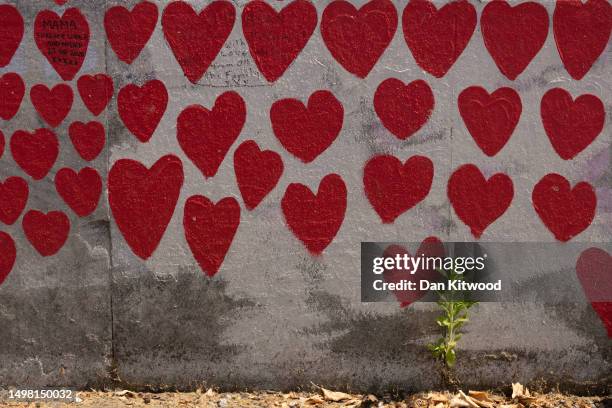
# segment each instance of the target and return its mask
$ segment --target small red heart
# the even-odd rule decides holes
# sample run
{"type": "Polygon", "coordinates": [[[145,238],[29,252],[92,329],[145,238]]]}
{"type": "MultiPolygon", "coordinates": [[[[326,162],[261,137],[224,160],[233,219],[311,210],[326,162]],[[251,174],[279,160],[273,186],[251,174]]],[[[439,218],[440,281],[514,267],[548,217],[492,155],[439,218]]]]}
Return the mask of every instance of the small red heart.
{"type": "Polygon", "coordinates": [[[250,210],[255,209],[268,193],[272,191],[278,182],[283,172],[284,167],[280,154],[270,150],[261,151],[255,141],[251,140],[247,140],[240,145],[234,152],[234,169],[238,186],[246,206],[250,210]]]}
{"type": "Polygon", "coordinates": [[[86,167],[77,172],[69,168],[63,168],[58,171],[55,177],[55,184],[57,192],[71,209],[80,217],[91,215],[98,205],[102,189],[102,181],[100,176],[96,170],[90,167],[86,167]]]}
{"type": "Polygon", "coordinates": [[[580,0],[565,0],[556,2],[556,6],[553,15],[553,31],[560,57],[567,71],[574,79],[581,80],[606,48],[612,29],[612,7],[607,0],[588,0],[584,3],[580,0]]]}
{"type": "Polygon", "coordinates": [[[86,19],[78,8],[69,8],[63,14],[61,18],[54,12],[49,10],[44,10],[38,13],[35,20],[34,33],[35,41],[39,49],[63,80],[68,81],[72,80],[81,67],[86,55],[90,36],[89,27],[86,19]]]}
{"type": "Polygon", "coordinates": [[[113,91],[114,89],[112,79],[107,75],[101,73],[94,75],[82,75],[77,82],[77,87],[82,100],[85,105],[94,116],[97,116],[105,109],[113,95],[113,91]]]}
{"type": "Polygon", "coordinates": [[[52,127],[57,127],[63,121],[70,111],[73,103],[73,93],[71,87],[65,84],[59,84],[50,89],[44,84],[39,84],[32,87],[30,91],[30,98],[34,107],[43,119],[52,127]]]}
{"type": "Polygon", "coordinates": [[[126,159],[119,160],[113,164],[108,175],[108,195],[109,205],[117,225],[131,249],[138,256],[143,259],[149,258],[158,246],[173,215],[184,179],[182,164],[178,157],[171,155],[166,155],[160,159],[149,169],[137,161],[126,159]]]}
{"type": "Polygon", "coordinates": [[[390,155],[378,155],[368,161],[364,168],[363,180],[366,196],[384,223],[392,223],[399,216],[423,200],[428,194],[431,188],[434,172],[433,162],[426,157],[414,155],[402,164],[400,160],[390,155]]]}
{"type": "Polygon", "coordinates": [[[0,286],[5,281],[12,269],[14,265],[16,258],[16,247],[14,242],[10,235],[4,232],[0,231],[0,286]]]}
{"type": "Polygon", "coordinates": [[[131,11],[122,6],[116,6],[112,7],[106,11],[104,19],[104,25],[107,37],[111,47],[121,61],[131,64],[138,56],[152,35],[158,20],[158,10],[156,5],[148,1],[139,2],[131,11]]]}
{"type": "Polygon", "coordinates": [[[481,18],[481,29],[485,45],[499,69],[507,78],[514,80],[523,72],[542,47],[548,34],[549,24],[549,17],[545,7],[535,2],[524,2],[513,7],[504,0],[493,0],[487,4],[483,10],[481,18]]]}
{"type": "Polygon", "coordinates": [[[13,5],[3,4],[0,7],[0,67],[3,67],[9,64],[20,44],[24,33],[24,21],[18,10],[13,5]]]}
{"type": "Polygon", "coordinates": [[[185,237],[194,257],[202,269],[209,277],[213,277],[218,271],[225,258],[240,223],[240,207],[236,199],[229,197],[223,198],[216,205],[206,197],[199,195],[189,197],[185,204],[183,221],[185,237]]]}
{"type": "Polygon", "coordinates": [[[312,161],[330,146],[339,134],[343,124],[344,110],[342,105],[330,91],[321,90],[314,92],[309,98],[307,107],[299,99],[284,99],[274,102],[270,111],[270,117],[274,133],[284,147],[292,154],[307,164],[312,161]]]}
{"type": "Polygon", "coordinates": [[[581,253],[576,265],[576,272],[585,293],[593,308],[598,314],[607,330],[608,337],[612,337],[612,257],[603,249],[593,247],[587,249],[581,253]]]}
{"type": "Polygon", "coordinates": [[[461,92],[458,98],[458,105],[461,116],[467,128],[477,144],[486,155],[493,157],[505,146],[517,125],[522,111],[522,105],[520,97],[516,91],[508,87],[499,88],[490,95],[483,87],[473,86],[467,88],[461,92]]]}
{"type": "Polygon", "coordinates": [[[592,143],[601,132],[603,128],[605,119],[605,110],[602,101],[594,95],[584,94],[573,100],[570,93],[559,87],[548,91],[543,97],[541,103],[541,114],[543,125],[553,147],[560,157],[566,160],[573,158],[592,143]]]}
{"type": "Polygon", "coordinates": [[[347,191],[345,183],[338,174],[329,174],[321,180],[316,196],[306,185],[298,183],[291,183],[287,188],[281,202],[282,211],[289,228],[313,255],[319,255],[331,243],[342,225],[346,211],[347,199],[347,191]]]}
{"type": "Polygon", "coordinates": [[[162,17],[162,27],[166,39],[185,75],[193,83],[197,83],[213,61],[223,46],[233,28],[235,17],[235,8],[229,1],[214,1],[208,4],[198,15],[189,4],[183,1],[173,1],[164,9],[162,17]]]}
{"type": "Polygon", "coordinates": [[[59,154],[59,143],[55,134],[48,129],[40,128],[31,133],[21,130],[16,131],[13,135],[10,142],[10,148],[15,162],[29,175],[35,180],[39,180],[45,177],[53,166],[59,154]]]}
{"type": "Polygon", "coordinates": [[[430,87],[424,80],[417,80],[406,85],[400,80],[394,78],[390,78],[383,81],[378,87],[374,96],[374,108],[383,125],[399,139],[404,140],[419,130],[428,120],[434,108],[434,97],[430,87]]]}
{"type": "Polygon", "coordinates": [[[91,161],[95,159],[101,152],[105,144],[105,130],[103,125],[96,121],[89,122],[85,124],[77,121],[72,123],[69,128],[69,135],[75,149],[84,160],[91,161]]]}
{"type": "Polygon", "coordinates": [[[44,257],[51,256],[57,253],[63,246],[67,240],[70,228],[70,222],[67,216],[61,211],[51,211],[46,214],[36,210],[30,210],[24,216],[22,222],[22,227],[25,235],[35,249],[44,257]]]}
{"type": "Polygon", "coordinates": [[[9,177],[4,182],[0,182],[0,221],[8,225],[12,225],[19,217],[24,209],[28,199],[29,193],[28,183],[23,179],[19,177],[9,177]]]}
{"type": "Polygon", "coordinates": [[[349,72],[361,78],[365,78],[373,68],[388,46],[393,38],[397,29],[398,19],[397,12],[391,0],[371,0],[358,10],[348,1],[336,0],[330,3],[323,12],[320,29],[325,44],[336,61],[349,72]]]}
{"type": "Polygon", "coordinates": [[[597,197],[591,185],[586,182],[579,182],[572,189],[568,180],[558,174],[552,173],[543,177],[535,186],[532,193],[532,199],[533,205],[540,218],[548,229],[553,233],[557,240],[565,242],[586,229],[591,223],[594,218],[597,204],[597,197]]]}
{"type": "Polygon", "coordinates": [[[134,84],[130,84],[122,88],[118,94],[118,109],[119,115],[126,127],[142,142],[148,142],[152,136],[166,110],[168,101],[168,94],[165,85],[160,80],[151,80],[140,87],[134,84]]]}
{"type": "Polygon", "coordinates": [[[0,94],[2,97],[0,100],[0,117],[4,120],[9,120],[15,116],[19,109],[25,92],[25,84],[19,75],[15,73],[6,73],[0,77],[0,94]]]}
{"type": "Polygon", "coordinates": [[[249,47],[250,52],[258,68],[269,82],[273,82],[282,76],[285,71],[306,45],[317,25],[317,11],[313,4],[306,0],[294,0],[286,6],[279,12],[262,0],[256,0],[248,3],[242,13],[242,21],[243,33],[249,47]]]}
{"type": "Polygon", "coordinates": [[[466,0],[458,0],[448,3],[438,10],[434,4],[426,0],[410,0],[402,15],[404,37],[418,65],[433,76],[440,78],[446,74],[457,60],[464,50],[472,37],[477,21],[477,14],[475,8],[466,0]]]}
{"type": "Polygon", "coordinates": [[[498,173],[486,180],[480,170],[474,164],[464,164],[454,171],[449,180],[447,194],[456,214],[465,224],[469,226],[474,237],[479,238],[488,226],[505,213],[513,200],[514,192],[512,180],[506,174],[498,173]]]}
{"type": "Polygon", "coordinates": [[[179,144],[187,156],[200,170],[206,178],[214,176],[231,146],[239,135],[246,120],[246,108],[243,100],[238,93],[232,91],[221,94],[217,99],[211,111],[200,105],[192,105],[183,110],[179,115],[177,121],[177,137],[179,144]]]}

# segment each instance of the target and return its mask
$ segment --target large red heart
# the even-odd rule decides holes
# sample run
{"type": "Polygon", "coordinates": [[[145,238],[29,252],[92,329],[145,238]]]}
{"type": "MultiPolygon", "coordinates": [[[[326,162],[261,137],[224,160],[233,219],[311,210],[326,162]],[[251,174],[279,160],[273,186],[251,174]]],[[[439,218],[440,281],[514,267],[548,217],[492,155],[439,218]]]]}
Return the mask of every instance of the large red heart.
{"type": "Polygon", "coordinates": [[[278,153],[270,150],[261,151],[255,141],[251,140],[247,140],[240,145],[234,152],[234,169],[238,186],[246,206],[250,210],[256,208],[269,192],[273,190],[282,175],[284,167],[281,157],[278,153]]]}
{"type": "Polygon", "coordinates": [[[77,172],[69,168],[63,168],[58,171],[55,177],[55,184],[57,192],[71,209],[80,217],[84,217],[89,215],[95,210],[98,205],[102,189],[102,181],[100,176],[96,170],[90,167],[86,167],[77,172]]]}
{"type": "Polygon", "coordinates": [[[448,3],[438,10],[434,4],[427,0],[411,0],[405,9],[402,16],[404,37],[418,65],[433,76],[440,78],[446,74],[456,61],[468,44],[476,27],[477,19],[477,14],[474,7],[466,0],[458,0],[448,3]]]}
{"type": "Polygon", "coordinates": [[[317,25],[317,11],[313,4],[306,0],[295,0],[278,12],[264,1],[256,0],[248,3],[242,13],[242,23],[243,33],[249,47],[250,52],[258,68],[269,82],[273,82],[282,76],[285,71],[305,46],[317,25]]]}
{"type": "Polygon", "coordinates": [[[116,6],[112,7],[106,11],[104,19],[104,25],[107,37],[111,47],[120,60],[130,64],[136,59],[153,33],[158,19],[158,10],[156,5],[148,1],[139,2],[131,11],[122,6],[116,6]]]}
{"type": "Polygon", "coordinates": [[[185,204],[183,222],[185,233],[185,237],[194,257],[203,271],[210,277],[215,275],[223,262],[235,235],[240,222],[240,207],[236,199],[229,197],[224,198],[215,204],[206,197],[199,195],[189,197],[185,204]]]}
{"type": "Polygon", "coordinates": [[[331,243],[342,225],[346,211],[347,199],[347,191],[345,183],[338,174],[329,174],[321,180],[316,196],[306,185],[298,183],[291,183],[287,188],[281,202],[282,209],[286,222],[290,229],[312,254],[318,255],[331,243]]]}
{"type": "Polygon", "coordinates": [[[43,10],[36,16],[34,30],[35,41],[39,49],[63,80],[68,81],[72,80],[81,67],[86,55],[90,36],[89,27],[86,19],[78,8],[68,8],[60,18],[55,12],[48,10],[43,10]]]}
{"type": "Polygon", "coordinates": [[[0,68],[8,65],[19,46],[24,34],[24,22],[22,17],[18,10],[13,5],[3,4],[0,7],[0,68]]]}
{"type": "Polygon", "coordinates": [[[95,75],[84,75],[79,78],[77,82],[77,87],[82,100],[85,105],[94,116],[97,116],[105,109],[113,95],[113,88],[114,90],[112,79],[106,74],[99,73],[95,75]]]}
{"type": "Polygon", "coordinates": [[[599,315],[607,330],[608,337],[612,337],[612,257],[603,249],[592,247],[582,252],[576,264],[576,269],[577,275],[585,293],[593,308],[599,315]]]}
{"type": "Polygon", "coordinates": [[[270,112],[270,117],[274,133],[284,147],[292,154],[308,164],[329,147],[337,137],[343,125],[344,111],[342,104],[334,96],[330,91],[315,91],[308,99],[308,106],[305,106],[299,99],[282,99],[275,102],[272,106],[270,112]]]}
{"type": "Polygon", "coordinates": [[[119,115],[126,127],[142,142],[148,142],[152,136],[166,110],[168,101],[168,94],[164,83],[158,80],[151,80],[140,87],[134,84],[130,84],[124,87],[119,91],[117,100],[119,115]]]}
{"type": "Polygon", "coordinates": [[[358,10],[348,1],[340,0],[335,0],[328,5],[323,12],[320,29],[323,40],[333,57],[349,72],[361,78],[365,78],[376,64],[393,38],[397,29],[398,19],[397,12],[391,0],[371,0],[358,10]]]}
{"type": "Polygon", "coordinates": [[[6,224],[11,225],[18,219],[26,205],[28,199],[29,191],[28,185],[26,181],[19,177],[9,177],[4,182],[0,182],[0,221],[6,224]]]}
{"type": "Polygon", "coordinates": [[[114,163],[108,174],[108,196],[109,204],[117,225],[131,249],[138,256],[143,259],[149,258],[158,246],[173,215],[184,179],[182,164],[178,157],[171,155],[166,155],[160,159],[149,169],[137,161],[126,159],[121,159],[114,163]]]}
{"type": "Polygon", "coordinates": [[[209,4],[197,15],[190,5],[183,1],[176,1],[171,3],[163,10],[162,21],[162,27],[166,39],[185,75],[192,83],[196,83],[202,76],[216,57],[232,30],[235,19],[235,8],[229,1],[214,1],[209,4]]]}
{"type": "Polygon", "coordinates": [[[426,157],[414,155],[402,164],[400,160],[390,155],[378,155],[368,161],[364,168],[363,180],[366,196],[384,223],[392,223],[399,216],[420,202],[428,195],[432,184],[434,169],[432,161],[426,157]]]}
{"type": "Polygon", "coordinates": [[[57,253],[63,246],[67,240],[70,228],[70,222],[67,216],[61,211],[51,211],[46,214],[36,210],[30,210],[24,216],[22,220],[22,227],[26,237],[35,249],[43,256],[51,256],[57,253]]]}
{"type": "Polygon", "coordinates": [[[4,232],[0,231],[0,286],[5,281],[12,269],[14,265],[16,258],[16,247],[14,242],[10,235],[4,232]]]}
{"type": "Polygon", "coordinates": [[[474,164],[466,164],[459,167],[449,178],[447,194],[456,214],[465,224],[469,226],[474,237],[479,238],[487,227],[502,215],[509,207],[514,196],[514,192],[512,180],[506,174],[498,173],[486,180],[480,170],[474,164]]]}
{"type": "Polygon", "coordinates": [[[88,161],[92,161],[99,155],[103,148],[105,143],[105,130],[103,125],[96,121],[85,123],[76,121],[72,123],[69,128],[69,136],[75,149],[84,160],[88,161]]]}
{"type": "Polygon", "coordinates": [[[567,71],[574,79],[579,80],[583,78],[607,46],[612,29],[612,7],[607,0],[588,0],[584,3],[580,0],[566,0],[557,2],[553,16],[553,31],[560,57],[567,71]]]}
{"type": "Polygon", "coordinates": [[[532,200],[534,208],[545,225],[559,241],[567,241],[587,228],[594,218],[597,202],[597,197],[591,185],[586,182],[579,182],[572,189],[568,180],[558,174],[552,173],[543,177],[535,186],[532,193],[532,200]]]}
{"type": "Polygon", "coordinates": [[[493,0],[486,5],[481,15],[481,29],[485,45],[499,69],[507,78],[514,80],[523,72],[542,47],[548,34],[549,18],[547,11],[542,5],[534,2],[524,2],[513,7],[504,0],[493,0]]]}
{"type": "Polygon", "coordinates": [[[9,120],[15,116],[19,109],[25,92],[25,84],[19,75],[15,73],[6,73],[0,77],[0,94],[3,98],[0,98],[0,117],[4,120],[9,120]]]}
{"type": "Polygon", "coordinates": [[[29,175],[35,180],[39,180],[45,177],[53,166],[59,154],[59,143],[55,134],[48,129],[40,128],[31,133],[21,130],[16,131],[11,138],[10,145],[12,155],[16,163],[29,175]]]}
{"type": "Polygon", "coordinates": [[[574,101],[570,93],[559,87],[546,92],[541,101],[541,114],[543,125],[553,147],[560,157],[566,160],[572,159],[583,150],[590,145],[603,129],[605,118],[605,110],[602,101],[594,95],[588,94],[581,95],[574,101]]]}
{"type": "Polygon", "coordinates": [[[59,84],[50,89],[45,84],[37,84],[30,89],[30,98],[34,107],[44,120],[52,127],[57,127],[63,121],[70,111],[73,103],[73,93],[71,87],[65,84],[59,84]]]}
{"type": "Polygon", "coordinates": [[[490,95],[483,87],[473,86],[467,88],[461,92],[458,98],[458,105],[461,116],[467,128],[477,144],[485,154],[491,157],[496,155],[507,143],[518,123],[522,110],[522,105],[520,97],[516,91],[507,87],[499,88],[490,95]]]}
{"type": "Polygon", "coordinates": [[[434,96],[428,84],[422,80],[417,80],[406,85],[400,80],[394,78],[390,78],[383,81],[378,87],[374,96],[374,108],[383,125],[398,138],[402,140],[406,139],[420,129],[428,120],[434,108],[434,96]]]}
{"type": "Polygon", "coordinates": [[[238,93],[232,91],[221,94],[217,99],[211,111],[200,105],[192,105],[183,110],[179,115],[177,121],[177,137],[179,144],[187,156],[200,170],[206,178],[214,176],[231,146],[239,135],[246,120],[246,108],[243,100],[238,93]]]}

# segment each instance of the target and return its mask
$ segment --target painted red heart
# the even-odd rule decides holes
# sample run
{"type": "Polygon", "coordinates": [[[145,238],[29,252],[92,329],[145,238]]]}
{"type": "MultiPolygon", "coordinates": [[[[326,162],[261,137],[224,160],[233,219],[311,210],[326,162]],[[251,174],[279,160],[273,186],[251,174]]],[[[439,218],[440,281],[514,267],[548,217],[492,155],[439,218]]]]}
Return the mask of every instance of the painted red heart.
{"type": "Polygon", "coordinates": [[[166,155],[160,159],[149,169],[137,161],[126,159],[119,160],[113,164],[108,175],[108,196],[109,204],[116,223],[127,243],[135,254],[143,259],[149,258],[158,246],[173,215],[184,179],[182,164],[178,157],[171,155],[166,155]]]}
{"type": "Polygon", "coordinates": [[[541,115],[544,128],[553,147],[560,157],[566,160],[572,159],[592,143],[601,132],[605,121],[605,110],[602,101],[594,95],[584,94],[573,100],[570,93],[560,88],[554,88],[545,93],[541,102],[541,115]]]}
{"type": "Polygon", "coordinates": [[[374,108],[383,125],[393,134],[399,139],[404,140],[419,130],[428,120],[434,108],[434,97],[430,87],[424,80],[417,80],[406,85],[400,80],[393,78],[389,78],[382,82],[378,87],[374,96],[374,108]]]}
{"type": "Polygon", "coordinates": [[[572,189],[568,180],[558,174],[552,173],[543,177],[535,186],[532,193],[533,206],[546,227],[551,231],[557,240],[565,242],[582,232],[589,226],[594,218],[597,204],[597,197],[591,185],[586,182],[579,182],[572,189]]]}
{"type": "Polygon", "coordinates": [[[24,216],[22,222],[22,226],[25,236],[35,249],[44,257],[51,256],[57,253],[64,245],[68,237],[70,226],[70,222],[67,216],[61,211],[53,211],[46,213],[35,210],[30,210],[24,216]]]}
{"type": "Polygon", "coordinates": [[[119,115],[128,130],[142,142],[148,142],[158,125],[166,110],[168,101],[168,94],[165,85],[160,80],[151,80],[140,87],[134,84],[130,84],[124,87],[119,91],[117,100],[119,115]]]}
{"type": "Polygon", "coordinates": [[[0,221],[8,225],[14,224],[23,211],[27,202],[29,194],[29,190],[27,182],[23,179],[19,177],[9,177],[4,182],[0,182],[0,221]]]}
{"type": "Polygon", "coordinates": [[[456,214],[465,224],[469,226],[474,237],[479,238],[488,226],[504,214],[513,200],[514,192],[512,180],[506,174],[500,173],[494,174],[487,181],[477,166],[470,164],[464,164],[454,171],[449,180],[447,194],[456,214]]]}
{"type": "Polygon", "coordinates": [[[349,72],[361,78],[365,78],[373,68],[388,46],[393,38],[397,29],[398,19],[397,12],[391,0],[371,0],[358,10],[350,2],[342,0],[335,0],[328,5],[323,12],[320,29],[325,44],[336,61],[349,72]]]}
{"type": "Polygon", "coordinates": [[[11,138],[10,147],[15,162],[29,175],[35,180],[39,180],[45,177],[53,166],[59,154],[59,143],[55,134],[48,129],[40,128],[31,133],[21,130],[16,131],[11,138]]]}
{"type": "Polygon", "coordinates": [[[138,56],[152,35],[158,20],[158,10],[156,5],[148,1],[143,1],[134,6],[131,11],[122,6],[116,6],[112,7],[106,11],[104,19],[104,25],[107,37],[111,47],[119,59],[130,65],[138,56]]]}
{"type": "Polygon", "coordinates": [[[37,14],[34,25],[34,33],[35,41],[39,49],[63,80],[68,81],[72,80],[83,64],[88,47],[90,34],[87,20],[77,8],[68,8],[60,18],[54,11],[44,10],[37,14]]]}
{"type": "Polygon", "coordinates": [[[69,135],[73,145],[80,156],[87,161],[92,161],[100,154],[105,144],[105,130],[103,125],[96,121],[85,123],[76,121],[72,123],[69,128],[69,135]]]}
{"type": "Polygon", "coordinates": [[[256,0],[248,3],[242,13],[242,21],[243,33],[254,61],[264,76],[269,82],[273,82],[280,78],[306,45],[317,25],[317,11],[313,4],[306,0],[294,0],[286,6],[279,12],[262,0],[256,0]]]}
{"type": "Polygon", "coordinates": [[[217,273],[230,247],[240,222],[240,207],[236,199],[229,197],[224,198],[215,204],[206,197],[199,195],[189,197],[185,203],[183,224],[185,233],[185,237],[194,257],[200,266],[203,272],[212,277],[217,273]]]}
{"type": "Polygon", "coordinates": [[[517,125],[522,112],[522,105],[520,97],[516,91],[507,87],[500,88],[489,94],[483,87],[473,86],[467,88],[461,92],[458,98],[458,105],[460,114],[466,126],[476,143],[486,155],[493,157],[506,145],[517,125]]]}
{"type": "Polygon", "coordinates": [[[607,0],[588,0],[584,3],[580,0],[565,0],[556,2],[556,6],[553,15],[553,31],[560,57],[567,71],[574,79],[579,80],[583,78],[606,48],[612,29],[612,7],[607,0]]]}
{"type": "Polygon", "coordinates": [[[55,184],[57,192],[71,209],[80,217],[91,215],[98,205],[102,189],[102,181],[100,176],[96,170],[90,167],[86,167],[77,172],[69,168],[63,168],[58,171],[55,177],[55,184]]]}
{"type": "Polygon", "coordinates": [[[68,2],[68,0],[54,0],[56,4],[61,6],[68,2]]]}
{"type": "Polygon", "coordinates": [[[246,119],[246,105],[238,93],[231,91],[222,94],[217,98],[211,111],[200,105],[192,105],[183,110],[179,115],[177,121],[177,137],[179,144],[187,156],[200,170],[206,178],[214,176],[231,146],[240,134],[246,119]]]}
{"type": "Polygon", "coordinates": [[[37,84],[30,89],[30,98],[33,105],[42,118],[52,127],[57,127],[63,121],[70,111],[73,103],[73,93],[71,87],[65,84],[58,84],[50,89],[45,84],[37,84]]]}
{"type": "Polygon", "coordinates": [[[20,44],[24,33],[24,21],[18,10],[13,5],[3,4],[0,7],[0,67],[3,67],[9,64],[20,44]]]}
{"type": "Polygon", "coordinates": [[[314,92],[309,98],[307,107],[299,99],[282,99],[274,102],[269,113],[274,133],[285,149],[305,163],[311,162],[330,146],[339,134],[343,126],[344,110],[342,105],[330,91],[321,90],[314,92]]]}
{"type": "Polygon", "coordinates": [[[298,183],[291,183],[287,188],[281,202],[282,211],[289,228],[313,255],[319,255],[331,243],[338,232],[343,222],[346,210],[347,200],[347,191],[345,183],[338,174],[329,174],[321,180],[316,196],[306,185],[298,183]]]}
{"type": "Polygon", "coordinates": [[[234,152],[234,169],[238,186],[246,206],[250,210],[256,208],[259,204],[274,188],[278,182],[283,172],[284,166],[280,154],[270,150],[261,151],[255,141],[251,140],[247,140],[240,145],[234,152]]]}
{"type": "Polygon", "coordinates": [[[6,73],[0,77],[0,95],[3,95],[0,99],[0,117],[4,120],[9,120],[13,118],[19,110],[25,91],[25,84],[19,75],[15,73],[6,73]]]}
{"type": "Polygon", "coordinates": [[[0,130],[0,158],[1,158],[4,152],[5,142],[4,135],[0,130]]]}
{"type": "Polygon", "coordinates": [[[462,53],[471,39],[477,23],[477,14],[475,8],[466,0],[456,0],[448,3],[438,10],[434,4],[427,0],[411,0],[405,8],[402,16],[404,37],[418,65],[433,76],[440,78],[447,73],[462,53]]]}
{"type": "Polygon", "coordinates": [[[114,89],[112,79],[106,74],[99,73],[94,75],[82,75],[77,82],[77,87],[82,100],[85,105],[94,116],[97,116],[105,109],[113,95],[113,91],[114,89]]]}
{"type": "Polygon", "coordinates": [[[197,15],[190,5],[183,1],[173,1],[164,9],[162,17],[162,27],[166,39],[185,75],[193,83],[197,83],[213,61],[223,46],[233,28],[235,17],[235,8],[229,1],[214,1],[209,4],[197,15]]]}
{"type": "Polygon", "coordinates": [[[0,286],[5,281],[12,269],[15,263],[16,257],[16,247],[14,242],[10,235],[4,232],[0,231],[0,286]]]}
{"type": "Polygon", "coordinates": [[[542,47],[548,34],[549,24],[549,16],[544,6],[534,2],[523,2],[513,7],[504,0],[493,0],[487,4],[483,10],[481,18],[481,29],[485,45],[499,69],[507,78],[514,80],[523,72],[542,47]]]}
{"type": "Polygon", "coordinates": [[[367,198],[384,223],[393,223],[396,218],[423,200],[428,194],[431,188],[434,172],[433,162],[426,157],[415,155],[408,159],[403,163],[395,157],[390,155],[378,155],[368,161],[364,167],[363,180],[365,192],[367,198]]]}
{"type": "Polygon", "coordinates": [[[576,268],[577,275],[585,293],[593,308],[599,316],[607,330],[608,337],[612,337],[612,257],[604,250],[596,247],[592,247],[583,251],[577,261],[576,268]]]}

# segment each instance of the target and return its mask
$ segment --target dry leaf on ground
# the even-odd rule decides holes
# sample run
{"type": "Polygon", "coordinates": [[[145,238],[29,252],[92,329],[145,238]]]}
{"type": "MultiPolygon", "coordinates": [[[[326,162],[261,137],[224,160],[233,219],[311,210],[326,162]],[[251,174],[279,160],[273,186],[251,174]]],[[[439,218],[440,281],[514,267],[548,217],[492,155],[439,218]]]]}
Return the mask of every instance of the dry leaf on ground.
{"type": "Polygon", "coordinates": [[[322,392],[325,399],[329,401],[338,402],[351,399],[354,398],[350,395],[342,392],[337,392],[329,390],[326,389],[321,387],[322,392]]]}

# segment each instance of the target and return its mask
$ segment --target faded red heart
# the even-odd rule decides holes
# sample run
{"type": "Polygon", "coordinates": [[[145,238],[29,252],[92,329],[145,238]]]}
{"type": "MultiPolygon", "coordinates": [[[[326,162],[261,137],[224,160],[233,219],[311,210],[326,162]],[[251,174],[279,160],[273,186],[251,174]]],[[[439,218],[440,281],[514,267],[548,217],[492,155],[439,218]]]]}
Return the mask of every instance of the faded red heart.
{"type": "Polygon", "coordinates": [[[131,11],[122,6],[116,6],[112,7],[106,11],[104,19],[104,25],[107,37],[111,47],[121,61],[131,64],[138,56],[152,35],[158,20],[158,10],[156,5],[148,1],[139,2],[131,11]]]}
{"type": "Polygon", "coordinates": [[[282,99],[274,102],[269,113],[274,133],[284,147],[292,154],[307,164],[312,161],[330,146],[337,137],[343,126],[344,110],[342,105],[330,91],[321,90],[314,92],[309,98],[307,107],[299,99],[282,99]]]}
{"type": "Polygon", "coordinates": [[[158,246],[173,215],[184,179],[182,164],[178,157],[171,155],[166,155],[160,159],[149,169],[137,161],[126,159],[119,160],[113,164],[108,175],[108,198],[110,207],[117,226],[132,250],[136,255],[143,259],[149,258],[158,246]]]}
{"type": "Polygon", "coordinates": [[[403,163],[395,157],[390,155],[378,155],[368,161],[364,168],[363,181],[366,196],[374,209],[384,223],[392,223],[399,216],[423,200],[428,194],[431,188],[434,172],[433,162],[426,157],[414,155],[403,163]]]}
{"type": "Polygon", "coordinates": [[[487,156],[493,157],[505,146],[516,127],[520,118],[522,110],[522,105],[520,97],[517,92],[510,88],[504,87],[496,90],[490,94],[483,88],[478,86],[471,86],[461,92],[458,98],[458,105],[461,116],[467,128],[477,144],[487,156]]]}
{"type": "Polygon", "coordinates": [[[474,164],[465,164],[456,169],[449,179],[447,194],[456,214],[465,224],[469,226],[474,237],[479,238],[488,226],[505,213],[513,200],[514,192],[512,180],[506,174],[498,173],[486,180],[480,170],[474,164]]]}
{"type": "Polygon", "coordinates": [[[29,194],[29,190],[27,182],[23,179],[19,177],[9,177],[4,182],[0,182],[0,221],[8,225],[14,224],[25,208],[29,194]]]}
{"type": "Polygon", "coordinates": [[[19,75],[15,73],[6,73],[0,77],[0,95],[3,95],[0,99],[0,117],[4,120],[9,120],[13,118],[19,110],[25,91],[25,84],[19,75]]]}
{"type": "Polygon", "coordinates": [[[427,0],[411,0],[405,8],[402,16],[404,37],[418,65],[433,76],[440,78],[446,74],[457,60],[468,44],[476,27],[477,19],[477,14],[474,7],[466,0],[458,0],[448,3],[438,10],[434,4],[427,0]]]}
{"type": "Polygon", "coordinates": [[[73,103],[73,93],[71,87],[65,84],[57,84],[51,90],[45,84],[37,84],[30,89],[30,98],[34,107],[43,119],[52,127],[57,127],[63,121],[70,111],[73,103]]]}
{"type": "Polygon", "coordinates": [[[14,242],[10,235],[4,232],[0,231],[0,286],[5,281],[12,269],[15,263],[16,257],[16,247],[14,242]]]}
{"type": "Polygon", "coordinates": [[[53,166],[59,154],[59,143],[55,134],[48,129],[40,128],[31,133],[21,130],[16,131],[11,138],[10,145],[12,155],[16,163],[29,175],[35,180],[39,180],[45,177],[53,166]]]}
{"type": "Polygon", "coordinates": [[[140,87],[134,84],[130,84],[124,87],[119,91],[117,100],[119,115],[128,130],[142,142],[148,142],[158,125],[166,110],[168,101],[168,94],[165,85],[160,80],[151,80],[140,87]]]}
{"type": "Polygon", "coordinates": [[[582,232],[589,226],[594,218],[597,204],[597,197],[591,185],[586,182],[579,182],[572,189],[568,180],[558,174],[552,173],[543,177],[535,186],[532,193],[533,206],[546,227],[552,232],[557,240],[565,242],[582,232]]]}
{"type": "Polygon", "coordinates": [[[605,250],[595,247],[591,247],[582,252],[577,262],[576,267],[577,275],[585,293],[593,308],[598,314],[607,330],[608,337],[612,337],[612,257],[605,250]]]}
{"type": "Polygon", "coordinates": [[[57,253],[64,245],[68,237],[70,226],[70,222],[67,216],[61,211],[53,211],[46,213],[35,210],[30,210],[24,216],[22,222],[22,226],[25,236],[35,249],[44,257],[51,256],[57,253]]]}
{"type": "Polygon", "coordinates": [[[419,130],[428,120],[434,108],[434,96],[428,84],[422,80],[417,80],[406,85],[400,80],[394,78],[390,78],[383,81],[378,87],[374,96],[374,108],[383,125],[399,139],[404,140],[419,130]]]}
{"type": "Polygon", "coordinates": [[[256,208],[269,192],[272,191],[278,182],[283,172],[283,162],[279,154],[270,150],[261,151],[255,141],[251,140],[247,140],[240,145],[234,152],[234,169],[238,186],[246,206],[250,210],[256,208]]]}
{"type": "Polygon", "coordinates": [[[185,203],[183,224],[185,233],[185,237],[194,257],[200,266],[203,272],[212,277],[217,273],[230,247],[240,222],[240,207],[236,199],[229,197],[223,198],[216,205],[206,197],[199,195],[189,197],[185,203]]]}
{"type": "Polygon", "coordinates": [[[82,100],[85,105],[94,116],[97,116],[105,109],[113,95],[113,91],[114,89],[112,79],[106,74],[99,73],[95,75],[84,75],[79,78],[77,82],[77,87],[82,100]]]}
{"type": "Polygon", "coordinates": [[[85,124],[77,121],[72,123],[69,128],[69,136],[75,149],[84,160],[91,161],[95,159],[101,152],[105,144],[105,130],[103,125],[96,121],[89,122],[85,124]]]}
{"type": "Polygon", "coordinates": [[[80,217],[91,215],[98,205],[102,189],[102,181],[100,176],[96,170],[90,167],[86,167],[77,172],[69,168],[63,168],[58,171],[55,177],[55,184],[57,192],[71,209],[80,217]]]}
{"type": "Polygon", "coordinates": [[[18,10],[13,5],[3,4],[0,7],[0,67],[3,67],[9,64],[20,44],[24,33],[24,21],[18,10]]]}

